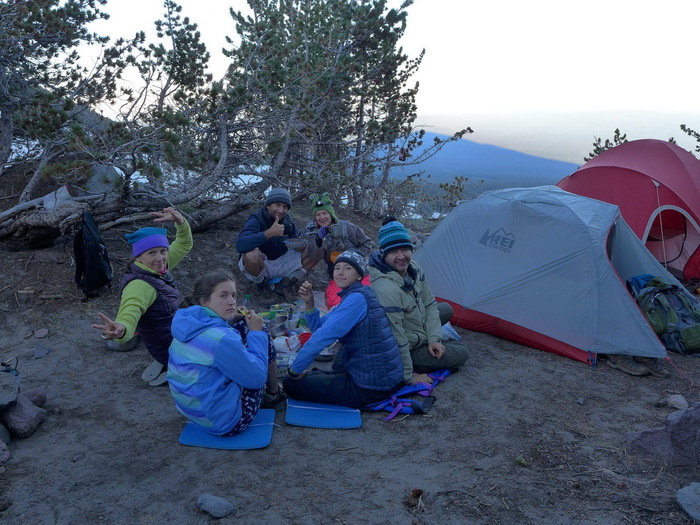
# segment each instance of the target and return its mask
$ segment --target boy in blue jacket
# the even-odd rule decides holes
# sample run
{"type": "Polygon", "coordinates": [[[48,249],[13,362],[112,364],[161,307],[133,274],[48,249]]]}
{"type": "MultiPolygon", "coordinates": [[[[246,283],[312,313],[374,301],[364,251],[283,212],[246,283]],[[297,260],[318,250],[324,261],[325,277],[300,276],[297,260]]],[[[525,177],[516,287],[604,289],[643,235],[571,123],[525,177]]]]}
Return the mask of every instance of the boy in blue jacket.
{"type": "Polygon", "coordinates": [[[340,290],[341,303],[322,318],[315,307],[312,286],[307,281],[299,288],[299,294],[305,303],[307,323],[313,334],[299,352],[283,382],[286,394],[295,399],[354,407],[359,407],[385,399],[404,384],[401,357],[386,314],[370,287],[364,286],[361,282],[367,271],[367,261],[358,252],[346,251],[337,256],[333,277],[340,290]],[[308,371],[307,369],[321,350],[338,340],[343,344],[340,367],[331,371],[308,371]]]}

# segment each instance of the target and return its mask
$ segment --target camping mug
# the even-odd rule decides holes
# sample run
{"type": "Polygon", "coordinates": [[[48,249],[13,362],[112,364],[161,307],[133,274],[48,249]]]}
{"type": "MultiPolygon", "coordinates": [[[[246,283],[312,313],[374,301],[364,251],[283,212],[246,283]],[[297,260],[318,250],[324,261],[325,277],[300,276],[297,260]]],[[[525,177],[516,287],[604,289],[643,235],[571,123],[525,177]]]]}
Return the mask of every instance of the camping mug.
{"type": "Polygon", "coordinates": [[[330,226],[330,235],[335,238],[341,239],[347,236],[347,225],[344,223],[337,223],[330,226]]]}

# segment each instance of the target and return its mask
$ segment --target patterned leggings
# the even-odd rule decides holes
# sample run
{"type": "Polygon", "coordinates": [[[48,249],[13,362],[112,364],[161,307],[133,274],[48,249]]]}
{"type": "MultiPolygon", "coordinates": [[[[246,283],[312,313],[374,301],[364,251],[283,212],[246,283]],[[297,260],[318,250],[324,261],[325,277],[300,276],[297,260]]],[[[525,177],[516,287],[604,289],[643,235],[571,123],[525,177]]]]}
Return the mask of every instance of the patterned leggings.
{"type": "MultiPolygon", "coordinates": [[[[241,417],[237,424],[225,435],[232,436],[240,433],[248,427],[257,413],[262,400],[265,387],[258,389],[242,389],[240,401],[242,413],[241,417]]],[[[238,330],[241,336],[243,344],[247,344],[247,339],[248,329],[244,319],[230,324],[234,329],[238,330]]],[[[268,333],[269,344],[268,345],[268,363],[272,363],[276,362],[276,350],[268,333]]],[[[267,332],[267,328],[263,327],[263,331],[267,332]]]]}

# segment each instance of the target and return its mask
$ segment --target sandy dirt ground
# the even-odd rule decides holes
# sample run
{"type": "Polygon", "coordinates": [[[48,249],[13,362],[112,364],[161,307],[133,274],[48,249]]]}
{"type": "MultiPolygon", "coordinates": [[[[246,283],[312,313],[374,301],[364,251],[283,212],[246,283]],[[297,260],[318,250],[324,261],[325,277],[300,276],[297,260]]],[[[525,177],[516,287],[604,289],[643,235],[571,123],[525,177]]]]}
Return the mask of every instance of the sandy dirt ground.
{"type": "MultiPolygon", "coordinates": [[[[671,394],[682,394],[690,403],[697,401],[700,359],[671,355],[672,379],[628,376],[601,363],[597,368],[483,334],[457,329],[472,352],[466,367],[435,389],[436,402],[428,415],[400,416],[386,423],[381,413],[362,413],[363,427],[352,430],[326,430],[290,426],[284,423],[284,405],[278,406],[271,445],[260,450],[228,451],[186,447],[177,442],[186,420],[176,411],[167,387],[148,387],[139,377],[151,360],[142,346],[131,352],[109,352],[91,326],[100,311],[114,315],[119,301],[116,287],[85,303],[73,283],[72,238],[66,237],[45,250],[12,252],[0,248],[0,358],[18,357],[22,388],[45,390],[47,416],[33,435],[9,443],[10,459],[0,467],[0,522],[11,524],[205,524],[209,523],[320,524],[336,523],[407,524],[689,524],[693,521],[675,503],[675,491],[698,479],[697,469],[664,466],[650,459],[626,453],[625,433],[660,427],[672,409],[662,403],[671,394]],[[231,516],[217,520],[197,507],[198,496],[207,493],[224,498],[236,506],[231,516]],[[49,329],[46,338],[35,337],[40,328],[49,329]]],[[[200,271],[231,264],[237,222],[195,236],[195,248],[174,272],[185,292],[200,271]]],[[[104,233],[119,276],[128,253],[122,236],[133,228],[104,233]]]]}

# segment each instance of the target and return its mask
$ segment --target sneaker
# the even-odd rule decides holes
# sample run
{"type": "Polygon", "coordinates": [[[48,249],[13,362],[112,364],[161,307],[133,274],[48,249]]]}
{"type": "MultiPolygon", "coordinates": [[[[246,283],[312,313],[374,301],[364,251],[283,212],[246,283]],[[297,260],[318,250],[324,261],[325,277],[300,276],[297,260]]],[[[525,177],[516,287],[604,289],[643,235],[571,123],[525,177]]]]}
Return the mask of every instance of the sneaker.
{"type": "Polygon", "coordinates": [[[287,398],[287,396],[283,389],[279,384],[277,393],[271,394],[266,388],[263,394],[263,398],[261,404],[261,408],[272,408],[280,402],[287,398]]]}
{"type": "Polygon", "coordinates": [[[267,309],[269,309],[280,302],[280,300],[278,296],[273,296],[275,297],[271,297],[265,298],[260,300],[261,307],[267,309]]]}
{"type": "Polygon", "coordinates": [[[154,380],[162,374],[166,373],[167,367],[154,360],[144,371],[141,377],[144,382],[149,383],[154,380]]]}
{"type": "Polygon", "coordinates": [[[607,365],[611,368],[620,370],[627,374],[635,376],[642,376],[650,374],[651,372],[647,367],[635,361],[632,356],[622,355],[615,355],[609,354],[607,357],[607,365]]]}
{"type": "Polygon", "coordinates": [[[168,384],[167,377],[167,371],[168,370],[164,371],[155,378],[147,383],[149,386],[154,387],[166,385],[168,384]]]}
{"type": "Polygon", "coordinates": [[[667,369],[660,366],[658,358],[640,357],[635,357],[634,360],[638,363],[647,368],[650,374],[656,377],[664,378],[668,378],[672,376],[672,373],[667,369]]]}

